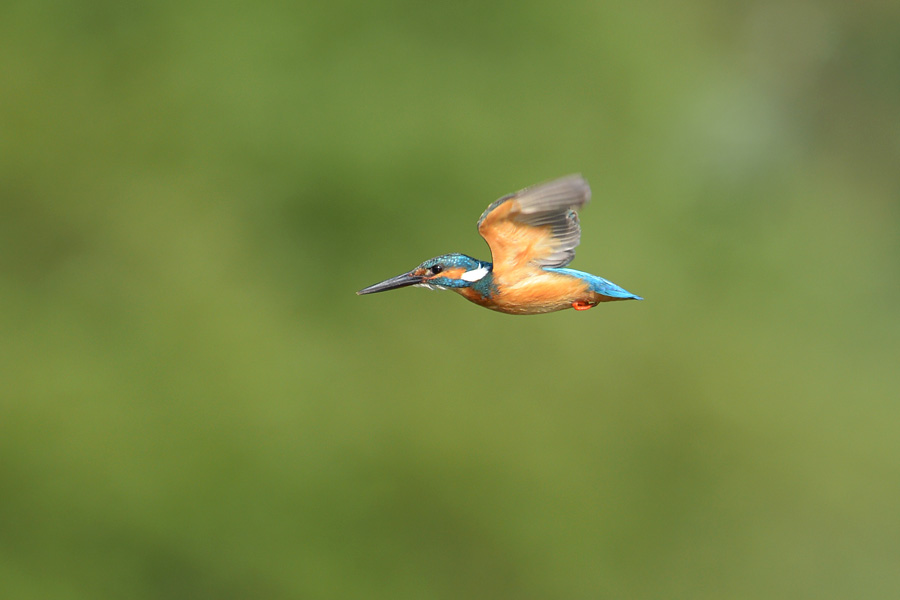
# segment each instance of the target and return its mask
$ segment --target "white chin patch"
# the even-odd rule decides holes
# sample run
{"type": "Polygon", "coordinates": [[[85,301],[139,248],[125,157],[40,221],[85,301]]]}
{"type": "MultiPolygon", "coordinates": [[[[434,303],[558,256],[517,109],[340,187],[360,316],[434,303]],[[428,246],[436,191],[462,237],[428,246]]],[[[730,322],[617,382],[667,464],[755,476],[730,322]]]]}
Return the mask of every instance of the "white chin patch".
{"type": "Polygon", "coordinates": [[[486,267],[482,266],[478,268],[464,273],[459,277],[463,280],[469,282],[474,282],[478,281],[487,275],[489,271],[486,267]]]}
{"type": "Polygon", "coordinates": [[[414,284],[414,287],[420,287],[438,291],[447,289],[446,287],[434,284],[424,283],[414,284]]]}

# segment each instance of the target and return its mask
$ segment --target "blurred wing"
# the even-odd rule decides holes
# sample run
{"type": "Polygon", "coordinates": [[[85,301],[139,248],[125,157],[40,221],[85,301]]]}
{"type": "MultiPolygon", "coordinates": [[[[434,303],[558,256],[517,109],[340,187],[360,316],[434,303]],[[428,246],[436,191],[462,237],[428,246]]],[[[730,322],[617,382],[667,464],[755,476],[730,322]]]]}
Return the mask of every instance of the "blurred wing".
{"type": "Polygon", "coordinates": [[[563,267],[573,259],[581,234],[577,210],[590,200],[590,189],[588,183],[579,175],[571,175],[528,188],[499,199],[489,206],[478,221],[478,231],[490,246],[495,272],[532,266],[539,267],[563,267]]]}

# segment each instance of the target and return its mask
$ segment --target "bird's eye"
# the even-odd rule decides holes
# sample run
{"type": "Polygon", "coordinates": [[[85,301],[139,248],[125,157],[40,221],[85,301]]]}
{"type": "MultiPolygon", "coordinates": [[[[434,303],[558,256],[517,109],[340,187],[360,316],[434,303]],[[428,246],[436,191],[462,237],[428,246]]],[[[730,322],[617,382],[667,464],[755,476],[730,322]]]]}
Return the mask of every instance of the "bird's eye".
{"type": "Polygon", "coordinates": [[[437,274],[441,272],[443,270],[441,265],[434,265],[434,266],[430,268],[431,273],[433,274],[437,274]]]}

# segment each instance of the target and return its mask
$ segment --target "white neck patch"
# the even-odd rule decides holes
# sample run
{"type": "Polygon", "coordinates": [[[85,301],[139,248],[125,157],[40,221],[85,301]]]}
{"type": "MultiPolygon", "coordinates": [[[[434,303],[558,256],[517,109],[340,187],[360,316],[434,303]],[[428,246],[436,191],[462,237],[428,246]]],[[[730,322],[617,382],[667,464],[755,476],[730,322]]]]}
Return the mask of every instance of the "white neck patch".
{"type": "Polygon", "coordinates": [[[479,266],[479,268],[469,271],[463,273],[460,277],[463,280],[469,282],[475,282],[480,280],[487,275],[489,271],[487,267],[483,266],[479,266]]]}

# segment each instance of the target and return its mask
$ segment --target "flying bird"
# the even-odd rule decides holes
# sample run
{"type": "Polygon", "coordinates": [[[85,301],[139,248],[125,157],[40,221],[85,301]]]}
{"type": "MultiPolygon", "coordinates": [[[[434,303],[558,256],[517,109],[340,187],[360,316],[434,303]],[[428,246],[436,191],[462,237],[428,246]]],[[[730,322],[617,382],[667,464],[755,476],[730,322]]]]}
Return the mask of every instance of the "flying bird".
{"type": "Polygon", "coordinates": [[[451,253],[428,259],[410,271],[362,289],[356,293],[362,295],[413,286],[442,290],[450,289],[480,306],[504,313],[525,315],[546,313],[572,308],[581,311],[590,309],[602,302],[642,298],[601,277],[565,267],[573,260],[581,235],[577,211],[590,200],[590,186],[580,174],[565,177],[530,187],[501,198],[489,205],[478,221],[478,231],[490,247],[493,262],[482,261],[463,254],[451,253]]]}

